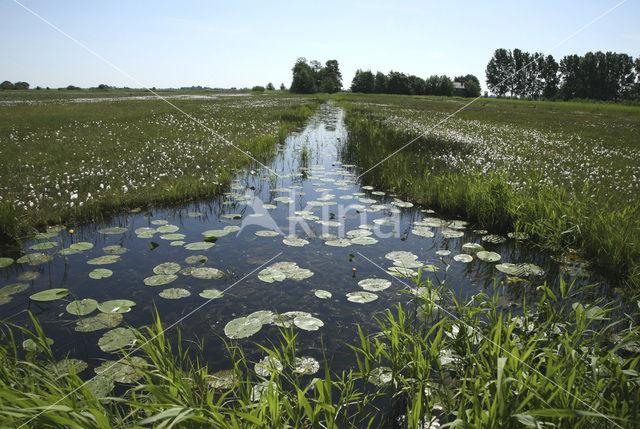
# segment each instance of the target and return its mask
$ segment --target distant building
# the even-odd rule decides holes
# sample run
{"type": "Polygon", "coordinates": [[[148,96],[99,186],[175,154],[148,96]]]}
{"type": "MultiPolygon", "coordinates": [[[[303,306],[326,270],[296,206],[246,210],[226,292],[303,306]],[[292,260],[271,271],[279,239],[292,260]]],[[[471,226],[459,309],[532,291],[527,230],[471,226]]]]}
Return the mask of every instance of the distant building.
{"type": "Polygon", "coordinates": [[[455,81],[453,83],[453,94],[454,96],[465,97],[465,87],[463,82],[459,82],[455,81]]]}

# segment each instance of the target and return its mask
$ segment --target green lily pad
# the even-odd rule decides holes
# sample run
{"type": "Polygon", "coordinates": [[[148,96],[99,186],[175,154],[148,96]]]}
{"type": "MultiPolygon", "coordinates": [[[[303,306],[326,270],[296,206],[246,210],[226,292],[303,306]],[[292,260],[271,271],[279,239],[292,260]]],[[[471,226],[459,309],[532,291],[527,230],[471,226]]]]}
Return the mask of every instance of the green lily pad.
{"type": "Polygon", "coordinates": [[[206,267],[199,267],[195,268],[191,271],[191,275],[196,278],[203,279],[217,279],[223,277],[224,273],[220,270],[214,268],[206,267]]]}
{"type": "Polygon", "coordinates": [[[472,262],[473,261],[473,257],[471,255],[465,254],[458,254],[453,257],[454,260],[459,262],[468,263],[472,262]]]}
{"type": "Polygon", "coordinates": [[[25,271],[16,277],[17,280],[24,281],[31,281],[36,279],[40,277],[41,274],[39,272],[31,271],[25,271]]]}
{"type": "Polygon", "coordinates": [[[172,262],[168,262],[157,265],[155,268],[154,266],[153,272],[158,275],[170,275],[175,274],[179,272],[181,268],[179,264],[172,262]]]}
{"type": "Polygon", "coordinates": [[[500,260],[501,258],[500,254],[496,253],[497,252],[485,251],[480,251],[476,253],[476,255],[479,259],[485,262],[495,262],[500,260]]]}
{"type": "Polygon", "coordinates": [[[179,229],[179,227],[175,225],[166,224],[161,226],[156,229],[157,232],[162,234],[171,233],[177,232],[179,229]]]}
{"type": "Polygon", "coordinates": [[[358,237],[351,239],[352,244],[365,245],[370,245],[374,244],[378,242],[378,240],[372,237],[369,237],[366,236],[362,237],[358,237]]]}
{"type": "Polygon", "coordinates": [[[66,359],[63,359],[57,362],[49,364],[46,367],[47,371],[54,374],[58,376],[63,376],[69,374],[78,374],[86,370],[88,366],[87,363],[81,360],[70,358],[66,359]]]}
{"type": "Polygon", "coordinates": [[[533,264],[522,264],[502,263],[495,265],[496,269],[506,274],[513,276],[544,275],[544,270],[540,267],[533,264]]]}
{"type": "Polygon", "coordinates": [[[386,253],[385,258],[393,261],[397,260],[406,259],[418,259],[418,256],[410,252],[406,251],[393,251],[393,252],[386,253]]]}
{"type": "Polygon", "coordinates": [[[76,249],[68,248],[63,248],[57,253],[62,256],[67,256],[75,254],[81,253],[81,251],[76,249]]]}
{"type": "Polygon", "coordinates": [[[309,331],[317,331],[320,327],[324,326],[324,322],[317,318],[310,316],[299,316],[294,319],[294,323],[298,328],[309,331]]]}
{"type": "Polygon", "coordinates": [[[204,255],[193,255],[186,258],[185,257],[185,262],[188,264],[206,263],[209,259],[204,255]]]}
{"type": "Polygon", "coordinates": [[[107,361],[94,369],[95,373],[108,378],[115,382],[128,384],[133,383],[142,378],[143,374],[141,369],[147,365],[146,361],[142,358],[134,356],[129,358],[131,360],[120,360],[115,362],[111,361],[107,361]]]}
{"type": "Polygon", "coordinates": [[[135,332],[132,329],[128,328],[119,327],[104,333],[98,341],[98,345],[101,350],[105,352],[112,352],[135,344],[136,338],[135,332]]]}
{"type": "Polygon", "coordinates": [[[391,282],[389,280],[376,278],[368,278],[358,282],[358,285],[362,288],[367,291],[371,291],[372,292],[385,290],[391,286],[391,282]]]}
{"type": "MultiPolygon", "coordinates": [[[[42,345],[30,338],[25,340],[24,340],[22,344],[24,350],[30,352],[40,352],[44,350],[42,346],[42,345]]],[[[50,338],[45,338],[46,342],[49,346],[53,344],[54,340],[50,338]]]]}
{"type": "Polygon", "coordinates": [[[178,276],[174,274],[168,275],[156,275],[145,278],[144,281],[145,285],[150,286],[158,286],[167,284],[172,282],[176,280],[178,276]]]}
{"type": "Polygon", "coordinates": [[[225,229],[215,229],[211,230],[203,231],[202,235],[203,235],[208,238],[213,237],[219,238],[227,235],[231,232],[230,231],[225,229]]]}
{"type": "Polygon", "coordinates": [[[424,266],[424,265],[421,261],[410,259],[397,259],[399,260],[394,260],[394,265],[399,267],[408,268],[420,268],[424,266]]]}
{"type": "Polygon", "coordinates": [[[187,290],[182,288],[167,288],[160,292],[159,296],[166,299],[179,299],[188,297],[192,294],[187,290]]]}
{"type": "Polygon", "coordinates": [[[307,356],[307,357],[295,357],[294,370],[292,370],[296,373],[308,375],[312,375],[319,371],[320,365],[319,367],[319,363],[316,359],[307,356]]]}
{"type": "Polygon", "coordinates": [[[286,245],[294,247],[301,247],[306,245],[309,244],[309,241],[293,236],[289,236],[284,239],[283,238],[283,243],[286,245]]]}
{"type": "Polygon", "coordinates": [[[167,225],[169,221],[165,220],[157,219],[159,220],[155,220],[151,221],[151,224],[156,225],[167,225]]]}
{"type": "Polygon", "coordinates": [[[38,243],[31,246],[30,247],[31,250],[45,250],[53,248],[58,246],[60,244],[57,242],[46,241],[44,242],[38,243]]]}
{"type": "Polygon", "coordinates": [[[245,316],[248,318],[254,318],[260,321],[263,325],[265,324],[269,324],[273,323],[276,317],[276,314],[271,311],[267,310],[260,310],[245,316]]]}
{"type": "Polygon", "coordinates": [[[274,237],[280,235],[280,233],[272,230],[260,230],[253,233],[257,236],[264,237],[274,237]]]}
{"type": "Polygon", "coordinates": [[[451,254],[451,250],[441,249],[435,252],[436,255],[441,256],[447,256],[451,254]]]}
{"type": "Polygon", "coordinates": [[[76,323],[75,331],[80,332],[91,332],[106,329],[113,328],[120,324],[123,319],[122,314],[116,313],[109,314],[105,313],[98,313],[97,315],[79,320],[76,323]]]}
{"type": "Polygon", "coordinates": [[[102,248],[102,249],[104,253],[114,255],[118,255],[123,254],[127,252],[127,248],[123,247],[120,245],[110,245],[108,246],[102,248]]]}
{"type": "Polygon", "coordinates": [[[107,228],[99,229],[97,232],[108,235],[115,235],[122,234],[128,230],[127,228],[121,227],[109,227],[111,228],[107,228]]]}
{"type": "Polygon", "coordinates": [[[206,299],[214,299],[221,298],[224,294],[220,291],[216,289],[206,289],[199,293],[199,296],[206,299]]]}
{"type": "Polygon", "coordinates": [[[332,297],[332,296],[331,292],[324,290],[316,290],[314,293],[316,297],[320,298],[321,299],[327,299],[332,297]]]}
{"type": "Polygon", "coordinates": [[[14,263],[14,258],[2,257],[0,259],[0,268],[4,268],[8,267],[14,263]]]}
{"type": "Polygon", "coordinates": [[[78,242],[70,245],[69,248],[80,251],[84,251],[92,249],[94,246],[92,243],[88,242],[78,242]]]}
{"type": "Polygon", "coordinates": [[[477,243],[473,243],[469,242],[462,245],[462,250],[463,250],[468,253],[474,253],[485,250],[483,246],[477,243]]]}
{"type": "Polygon", "coordinates": [[[174,241],[183,240],[186,236],[185,234],[177,233],[172,233],[168,234],[164,234],[159,237],[164,240],[174,241]]]}
{"type": "Polygon", "coordinates": [[[71,314],[80,316],[84,316],[92,312],[96,309],[98,305],[97,301],[93,299],[88,298],[86,299],[76,300],[69,303],[66,307],[66,311],[71,314]]]}
{"type": "Polygon", "coordinates": [[[105,376],[97,375],[86,382],[84,386],[93,394],[96,398],[101,399],[107,398],[109,394],[115,387],[113,380],[105,376]]]}
{"type": "Polygon", "coordinates": [[[100,312],[109,314],[118,313],[126,313],[130,311],[132,307],[136,306],[136,302],[126,299],[117,299],[115,300],[110,300],[99,303],[97,308],[100,312]]]}
{"type": "Polygon", "coordinates": [[[506,238],[502,236],[493,234],[487,234],[489,235],[484,235],[482,238],[483,241],[495,244],[501,244],[505,242],[506,242],[506,238]]]}
{"type": "Polygon", "coordinates": [[[457,238],[462,237],[464,236],[464,232],[453,229],[445,228],[440,231],[442,236],[446,238],[457,238]]]}
{"type": "Polygon", "coordinates": [[[93,279],[99,279],[111,277],[113,275],[113,271],[103,268],[93,269],[89,274],[89,277],[93,279]]]}
{"type": "Polygon", "coordinates": [[[206,250],[214,246],[214,243],[204,242],[195,242],[187,244],[183,247],[188,250],[195,250],[193,251],[202,250],[206,250]]]}
{"type": "Polygon", "coordinates": [[[262,324],[259,319],[255,318],[240,317],[231,321],[227,323],[224,329],[225,335],[232,339],[239,339],[246,338],[260,331],[262,324]]]}
{"type": "Polygon", "coordinates": [[[45,263],[51,261],[54,256],[42,253],[31,253],[23,256],[16,260],[19,263],[25,263],[29,265],[33,266],[45,263]]]}
{"type": "Polygon", "coordinates": [[[69,290],[64,288],[53,288],[51,289],[45,290],[34,294],[30,296],[30,299],[35,301],[44,302],[60,299],[69,294],[69,290]]]}
{"type": "Polygon", "coordinates": [[[229,389],[233,387],[235,383],[235,375],[234,370],[231,369],[227,370],[222,370],[215,373],[207,376],[207,380],[209,387],[216,389],[229,389]]]}
{"type": "Polygon", "coordinates": [[[168,244],[171,246],[176,247],[180,247],[185,245],[186,243],[185,241],[179,240],[177,241],[172,241],[168,244]]]}
{"type": "Polygon", "coordinates": [[[425,226],[416,226],[410,231],[415,235],[430,238],[435,236],[435,234],[429,227],[425,226]]]}
{"type": "Polygon", "coordinates": [[[353,245],[352,244],[351,240],[345,238],[341,238],[339,239],[335,239],[324,241],[325,245],[336,247],[349,247],[347,246],[353,245]]]}
{"type": "Polygon", "coordinates": [[[392,275],[396,276],[411,277],[417,276],[418,272],[412,269],[398,266],[393,266],[388,269],[387,272],[392,275]]]}
{"type": "Polygon", "coordinates": [[[270,377],[273,372],[280,373],[283,369],[283,364],[277,358],[270,356],[266,356],[258,362],[257,362],[254,368],[257,375],[264,377],[270,377]]]}
{"type": "Polygon", "coordinates": [[[348,301],[356,303],[366,303],[371,302],[377,299],[378,295],[372,293],[366,292],[352,292],[346,294],[348,301]]]}
{"type": "Polygon", "coordinates": [[[14,284],[7,285],[1,288],[0,289],[0,296],[5,296],[7,297],[24,291],[28,289],[29,288],[29,284],[25,283],[12,283],[14,284]]]}
{"type": "Polygon", "coordinates": [[[158,231],[154,228],[146,227],[142,227],[138,228],[134,231],[136,235],[137,235],[141,238],[150,238],[158,231]]]}
{"type": "Polygon", "coordinates": [[[272,268],[265,268],[258,273],[258,278],[262,281],[269,283],[273,283],[275,281],[283,281],[286,279],[286,275],[280,271],[272,268]]]}
{"type": "Polygon", "coordinates": [[[371,370],[370,374],[369,381],[375,385],[381,387],[390,384],[393,379],[393,375],[391,367],[382,366],[371,370]]]}
{"type": "Polygon", "coordinates": [[[91,259],[87,261],[87,264],[94,265],[106,265],[116,263],[120,261],[121,257],[118,255],[104,255],[99,257],[91,259]]]}

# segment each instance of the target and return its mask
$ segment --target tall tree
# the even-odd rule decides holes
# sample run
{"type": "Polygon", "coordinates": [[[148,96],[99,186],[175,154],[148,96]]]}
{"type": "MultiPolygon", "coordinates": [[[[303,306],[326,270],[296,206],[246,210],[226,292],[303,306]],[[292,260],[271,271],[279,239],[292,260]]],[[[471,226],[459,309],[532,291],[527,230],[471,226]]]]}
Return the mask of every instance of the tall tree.
{"type": "Polygon", "coordinates": [[[377,72],[375,76],[374,85],[374,93],[387,93],[388,80],[386,75],[381,72],[377,72]]]}
{"type": "Polygon", "coordinates": [[[266,87],[266,90],[270,90],[271,91],[275,90],[275,89],[274,85],[270,82],[269,82],[266,87]]]}
{"type": "Polygon", "coordinates": [[[390,71],[388,77],[387,92],[391,94],[409,94],[409,84],[407,76],[403,73],[398,72],[390,71]]]}
{"type": "Polygon", "coordinates": [[[358,69],[352,81],[351,88],[351,92],[370,93],[374,92],[374,81],[375,79],[373,74],[370,70],[364,71],[358,69]]]}
{"type": "Polygon", "coordinates": [[[308,94],[317,92],[317,86],[315,74],[312,68],[307,62],[306,58],[300,57],[296,62],[292,70],[293,72],[293,78],[290,91],[294,93],[301,93],[308,94]]]}
{"type": "Polygon", "coordinates": [[[480,95],[481,89],[479,80],[476,76],[471,74],[468,74],[464,76],[459,76],[454,78],[454,82],[459,82],[464,85],[465,93],[465,97],[479,97],[480,95]]]}
{"type": "Polygon", "coordinates": [[[414,95],[424,95],[426,90],[426,84],[425,80],[417,76],[413,75],[409,75],[408,80],[409,94],[414,95]]]}
{"type": "Polygon", "coordinates": [[[14,89],[14,85],[12,82],[8,81],[2,81],[4,82],[0,83],[0,90],[9,90],[14,89]]]}
{"type": "Polygon", "coordinates": [[[320,82],[319,89],[323,92],[333,93],[342,90],[342,77],[341,73],[339,69],[339,65],[337,60],[329,60],[325,62],[325,67],[320,70],[320,82]]]}
{"type": "Polygon", "coordinates": [[[515,70],[512,52],[502,48],[495,51],[486,68],[486,82],[490,91],[494,93],[499,97],[503,96],[511,89],[513,73],[515,70]]]}

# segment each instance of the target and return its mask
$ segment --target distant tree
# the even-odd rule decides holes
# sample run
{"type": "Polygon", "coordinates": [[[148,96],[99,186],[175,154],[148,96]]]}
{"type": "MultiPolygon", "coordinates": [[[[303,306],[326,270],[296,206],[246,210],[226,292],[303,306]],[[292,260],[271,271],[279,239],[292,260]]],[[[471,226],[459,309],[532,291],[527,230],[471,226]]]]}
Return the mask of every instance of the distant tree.
{"type": "Polygon", "coordinates": [[[426,90],[426,84],[425,80],[417,76],[413,75],[409,75],[407,79],[408,79],[409,94],[414,95],[424,95],[426,90]]]}
{"type": "Polygon", "coordinates": [[[319,87],[321,92],[335,93],[342,89],[342,77],[341,73],[339,69],[339,65],[337,60],[329,60],[325,62],[325,67],[320,70],[321,79],[320,80],[320,85],[319,87]]]}
{"type": "Polygon", "coordinates": [[[293,78],[290,91],[294,93],[303,93],[308,94],[317,92],[317,85],[314,71],[305,58],[301,56],[296,62],[292,70],[293,72],[293,78]]]}
{"type": "Polygon", "coordinates": [[[426,80],[425,87],[425,93],[428,95],[453,96],[453,83],[450,78],[444,75],[441,76],[433,75],[426,80]]]}
{"type": "Polygon", "coordinates": [[[351,88],[351,92],[370,93],[374,92],[374,84],[375,79],[373,74],[370,70],[364,71],[358,69],[352,81],[351,88]]]}
{"type": "Polygon", "coordinates": [[[546,99],[553,99],[557,95],[559,82],[558,71],[559,67],[552,55],[547,55],[539,66],[539,72],[544,83],[543,84],[542,96],[546,99]]]}
{"type": "Polygon", "coordinates": [[[459,82],[464,85],[465,93],[465,97],[479,97],[481,91],[479,79],[474,75],[468,74],[464,76],[459,76],[454,78],[454,82],[459,82]]]}
{"type": "Polygon", "coordinates": [[[68,90],[79,90],[82,88],[73,85],[69,85],[65,88],[68,90]]]}
{"type": "Polygon", "coordinates": [[[272,91],[276,90],[275,89],[274,85],[270,82],[269,82],[266,87],[266,90],[272,91]]]}
{"type": "Polygon", "coordinates": [[[513,69],[512,73],[513,77],[509,81],[511,82],[510,89],[511,94],[523,98],[527,95],[527,71],[526,66],[529,61],[529,54],[517,48],[512,51],[513,65],[513,69]]]}
{"type": "Polygon", "coordinates": [[[285,85],[283,84],[285,83],[281,83],[280,87],[280,91],[285,91],[286,89],[285,85]]]}
{"type": "Polygon", "coordinates": [[[515,70],[514,66],[515,66],[512,52],[502,48],[495,51],[486,68],[486,82],[490,91],[494,93],[499,97],[503,96],[512,89],[513,81],[513,75],[515,70]]]}
{"type": "Polygon", "coordinates": [[[14,85],[12,82],[8,81],[3,81],[5,82],[0,83],[0,90],[10,90],[14,89],[14,85]]]}
{"type": "Polygon", "coordinates": [[[30,85],[26,82],[19,81],[14,83],[14,89],[19,90],[24,90],[29,89],[29,87],[30,85]]]}
{"type": "Polygon", "coordinates": [[[263,92],[265,91],[265,87],[261,86],[253,86],[251,90],[255,92],[263,92]]]}
{"type": "Polygon", "coordinates": [[[112,89],[109,85],[105,84],[99,84],[97,88],[100,90],[107,90],[112,89]]]}
{"type": "Polygon", "coordinates": [[[387,93],[388,80],[386,75],[381,72],[377,72],[375,76],[374,83],[374,93],[387,93]]]}
{"type": "Polygon", "coordinates": [[[387,77],[388,81],[387,88],[387,92],[391,94],[409,94],[409,84],[408,77],[404,73],[398,72],[390,71],[387,77]]]}

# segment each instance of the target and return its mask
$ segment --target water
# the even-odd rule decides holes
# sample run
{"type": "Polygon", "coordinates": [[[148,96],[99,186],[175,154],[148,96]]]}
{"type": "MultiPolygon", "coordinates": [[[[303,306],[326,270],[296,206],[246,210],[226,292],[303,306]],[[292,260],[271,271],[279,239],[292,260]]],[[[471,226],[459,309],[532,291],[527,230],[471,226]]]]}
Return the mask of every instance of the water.
{"type": "MultiPolygon", "coordinates": [[[[157,209],[118,216],[107,224],[77,226],[72,234],[65,230],[55,239],[63,243],[57,249],[41,251],[54,254],[52,261],[39,265],[15,264],[0,270],[0,287],[18,282],[29,283],[29,290],[13,295],[11,301],[0,306],[0,317],[10,322],[28,326],[27,308],[37,316],[49,338],[54,339],[53,349],[56,356],[81,358],[94,367],[116,355],[100,351],[96,342],[106,330],[84,333],[74,331],[77,318],[64,310],[72,299],[92,298],[100,302],[113,299],[129,299],[138,303],[124,318],[120,326],[140,327],[152,323],[155,308],[173,335],[178,327],[183,330],[183,339],[197,336],[205,341],[204,353],[212,370],[230,368],[230,363],[224,353],[224,327],[230,321],[259,310],[308,312],[325,323],[317,332],[297,329],[299,354],[322,360],[321,338],[328,358],[335,369],[350,367],[352,353],[344,344],[356,341],[358,324],[367,332],[376,332],[376,320],[397,303],[410,301],[410,296],[402,292],[411,282],[389,276],[385,271],[394,264],[384,256],[390,251],[411,251],[423,263],[440,267],[438,271],[425,273],[426,277],[443,284],[463,299],[481,291],[493,292],[494,287],[502,293],[500,304],[516,308],[522,294],[533,293],[536,286],[546,281],[556,288],[561,274],[569,281],[601,285],[591,291],[597,295],[607,288],[602,280],[585,274],[578,265],[562,266],[549,257],[511,239],[502,244],[493,244],[482,241],[483,234],[464,227],[462,237],[448,239],[441,234],[445,227],[433,227],[434,238],[422,237],[411,233],[413,223],[427,217],[439,217],[424,207],[398,207],[392,195],[376,195],[356,181],[356,166],[341,164],[340,149],[348,137],[343,122],[343,110],[325,103],[304,130],[289,137],[279,148],[269,167],[255,166],[237,178],[226,195],[178,208],[157,209]],[[532,263],[542,268],[546,274],[514,281],[495,269],[496,264],[474,259],[470,264],[452,260],[465,242],[475,242],[502,255],[499,262],[532,263]],[[223,278],[205,280],[182,274],[174,282],[161,286],[146,286],[143,279],[153,275],[153,267],[165,262],[175,262],[186,268],[185,258],[197,254],[207,255],[205,266],[223,270],[223,278]],[[237,225],[240,229],[218,239],[210,249],[193,252],[162,238],[159,232],[151,238],[140,238],[133,232],[140,227],[156,228],[155,220],[164,220],[178,227],[186,243],[203,241],[203,231],[237,225]],[[302,280],[265,283],[258,278],[258,271],[283,260],[313,271],[313,276],[302,280]],[[391,288],[377,292],[378,300],[363,304],[347,301],[346,293],[362,291],[357,282],[367,278],[392,279],[391,288]],[[368,224],[376,244],[333,247],[326,244],[326,233],[344,237],[348,231],[357,230],[368,224]],[[105,254],[102,248],[118,244],[127,249],[118,263],[102,266],[88,265],[88,260],[105,254]],[[48,302],[29,301],[29,295],[49,288],[67,288],[71,293],[64,299],[48,302]],[[64,257],[55,251],[79,241],[92,242],[93,249],[64,257]],[[186,288],[192,295],[178,300],[164,299],[158,295],[164,288],[186,288]],[[198,295],[203,289],[225,290],[224,297],[209,302],[198,295]],[[282,243],[287,234],[295,234],[309,243],[301,247],[293,247],[282,243]],[[111,277],[97,280],[88,277],[94,268],[107,268],[115,272],[111,277]],[[261,237],[254,233],[271,227],[279,229],[285,236],[261,237]],[[113,235],[102,234],[97,230],[114,226],[127,228],[125,233],[113,235]],[[331,299],[318,299],[313,292],[319,288],[332,293],[331,299]],[[310,212],[328,225],[298,218],[310,212]],[[26,272],[36,272],[38,277],[33,280],[21,280],[26,272]],[[389,225],[378,226],[373,220],[388,218],[389,225]],[[276,197],[290,197],[293,203],[277,202],[276,197]],[[451,255],[443,256],[435,252],[449,249],[451,255]],[[276,205],[276,209],[264,209],[267,204],[276,205]],[[229,214],[237,214],[240,219],[230,219],[229,214]],[[315,205],[330,200],[330,205],[315,205]]],[[[263,356],[253,344],[277,342],[279,334],[276,326],[264,325],[258,333],[238,342],[247,347],[248,359],[256,361],[263,356]]],[[[31,245],[35,242],[24,243],[25,253],[31,245]]]]}

